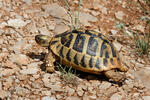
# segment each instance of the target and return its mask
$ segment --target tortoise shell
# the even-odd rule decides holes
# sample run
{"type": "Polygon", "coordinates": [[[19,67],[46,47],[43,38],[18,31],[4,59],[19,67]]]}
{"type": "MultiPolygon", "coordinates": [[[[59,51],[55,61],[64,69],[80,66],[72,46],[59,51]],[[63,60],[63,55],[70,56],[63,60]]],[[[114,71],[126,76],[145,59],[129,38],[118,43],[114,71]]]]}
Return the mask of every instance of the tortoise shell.
{"type": "Polygon", "coordinates": [[[51,50],[51,51],[61,63],[67,65],[67,66],[71,66],[76,69],[79,70],[86,72],[94,73],[95,74],[99,74],[100,72],[110,70],[116,68],[120,69],[122,65],[121,61],[120,61],[118,53],[112,43],[105,36],[100,33],[93,31],[89,30],[77,29],[79,30],[74,30],[71,32],[65,32],[61,34],[54,36],[51,40],[49,46],[49,50],[51,50]]]}

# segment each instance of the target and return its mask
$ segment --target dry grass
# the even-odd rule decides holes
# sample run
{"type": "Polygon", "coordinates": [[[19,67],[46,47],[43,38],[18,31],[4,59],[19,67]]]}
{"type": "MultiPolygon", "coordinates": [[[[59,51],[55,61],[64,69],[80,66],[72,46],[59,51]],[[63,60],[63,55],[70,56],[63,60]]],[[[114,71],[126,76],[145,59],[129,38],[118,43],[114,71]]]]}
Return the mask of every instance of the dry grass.
{"type": "Polygon", "coordinates": [[[76,75],[76,71],[74,71],[73,72],[72,67],[65,67],[67,66],[63,67],[62,65],[58,64],[56,67],[58,68],[61,73],[61,77],[63,81],[67,84],[73,84],[71,85],[77,86],[78,84],[77,76],[79,75],[76,75]],[[67,69],[68,68],[70,69],[67,69]]]}

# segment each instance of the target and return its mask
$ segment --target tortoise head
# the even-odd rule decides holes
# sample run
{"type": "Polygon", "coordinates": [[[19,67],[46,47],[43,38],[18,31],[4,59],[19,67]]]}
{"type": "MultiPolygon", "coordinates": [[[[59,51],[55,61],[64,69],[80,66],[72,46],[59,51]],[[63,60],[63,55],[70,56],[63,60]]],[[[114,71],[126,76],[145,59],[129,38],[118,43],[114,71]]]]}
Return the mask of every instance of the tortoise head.
{"type": "Polygon", "coordinates": [[[50,43],[51,39],[51,37],[44,35],[36,35],[35,38],[36,43],[37,43],[43,47],[48,47],[50,43]]]}

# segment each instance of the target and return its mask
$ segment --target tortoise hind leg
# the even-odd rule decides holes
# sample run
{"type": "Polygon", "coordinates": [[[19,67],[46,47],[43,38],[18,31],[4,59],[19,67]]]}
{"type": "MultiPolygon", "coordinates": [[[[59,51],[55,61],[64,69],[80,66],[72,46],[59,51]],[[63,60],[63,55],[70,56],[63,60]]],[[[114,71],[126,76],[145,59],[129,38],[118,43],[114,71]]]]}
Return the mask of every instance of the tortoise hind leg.
{"type": "Polygon", "coordinates": [[[116,82],[120,82],[125,79],[125,75],[117,71],[117,73],[115,69],[111,69],[113,70],[106,71],[104,72],[105,76],[111,79],[116,82]]]}
{"type": "Polygon", "coordinates": [[[54,72],[54,64],[53,63],[55,60],[53,56],[52,52],[49,52],[45,57],[45,63],[46,71],[51,73],[54,72]]]}
{"type": "Polygon", "coordinates": [[[120,64],[122,65],[119,67],[120,70],[124,72],[128,71],[128,69],[124,64],[120,64]]]}
{"type": "Polygon", "coordinates": [[[125,75],[124,71],[125,73],[128,69],[125,65],[121,63],[121,67],[120,65],[118,69],[120,70],[120,71],[115,70],[117,69],[112,69],[104,72],[104,73],[106,76],[107,77],[117,82],[120,82],[125,79],[125,75]],[[119,72],[121,71],[122,71],[123,72],[119,72]]]}

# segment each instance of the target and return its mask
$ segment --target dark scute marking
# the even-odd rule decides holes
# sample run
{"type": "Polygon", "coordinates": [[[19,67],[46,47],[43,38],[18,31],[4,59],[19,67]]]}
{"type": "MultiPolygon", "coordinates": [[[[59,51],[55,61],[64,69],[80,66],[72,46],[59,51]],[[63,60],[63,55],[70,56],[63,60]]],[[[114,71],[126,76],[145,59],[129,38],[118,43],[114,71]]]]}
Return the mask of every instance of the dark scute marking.
{"type": "Polygon", "coordinates": [[[85,61],[84,60],[85,56],[83,56],[81,60],[81,65],[84,67],[86,67],[85,61]]]}
{"type": "Polygon", "coordinates": [[[85,34],[92,36],[91,35],[93,34],[91,33],[87,30],[85,30],[85,34]]]}
{"type": "Polygon", "coordinates": [[[108,48],[107,47],[105,44],[104,40],[101,46],[100,53],[100,57],[104,56],[103,55],[104,49],[108,48]]]}
{"type": "Polygon", "coordinates": [[[113,66],[114,64],[113,57],[112,59],[111,57],[110,61],[113,66]]]}
{"type": "Polygon", "coordinates": [[[92,55],[90,56],[95,56],[96,54],[96,50],[98,46],[98,44],[97,40],[94,39],[94,37],[90,37],[89,40],[87,50],[87,54],[92,55]]]}
{"type": "Polygon", "coordinates": [[[107,59],[105,57],[103,60],[103,64],[106,68],[107,66],[107,59]]]}
{"type": "Polygon", "coordinates": [[[51,44],[52,45],[56,44],[58,41],[52,41],[51,44]]]}
{"type": "Polygon", "coordinates": [[[71,61],[70,54],[70,50],[71,52],[70,48],[66,56],[66,57],[68,61],[71,61]]]}
{"type": "Polygon", "coordinates": [[[105,58],[109,58],[109,54],[107,50],[105,53],[105,58]]]}
{"type": "Polygon", "coordinates": [[[92,62],[92,56],[89,61],[89,67],[92,68],[93,67],[92,62]]]}
{"type": "Polygon", "coordinates": [[[91,31],[86,30],[85,33],[86,34],[92,37],[97,37],[97,35],[90,32],[91,31]]]}
{"type": "Polygon", "coordinates": [[[111,44],[108,40],[104,40],[105,43],[108,43],[111,48],[113,57],[116,57],[116,53],[112,44],[112,42],[111,44]]]}
{"type": "Polygon", "coordinates": [[[100,33],[98,33],[98,37],[101,37],[103,35],[100,33]]]}
{"type": "Polygon", "coordinates": [[[62,44],[64,45],[67,40],[68,39],[64,36],[62,36],[61,41],[62,44]]]}
{"type": "Polygon", "coordinates": [[[60,44],[56,46],[57,50],[60,46],[60,44]]]}
{"type": "Polygon", "coordinates": [[[73,30],[72,33],[83,34],[85,33],[79,30],[73,30]]]}
{"type": "Polygon", "coordinates": [[[85,36],[80,36],[82,35],[78,34],[75,41],[74,46],[73,44],[73,49],[79,52],[82,52],[83,50],[83,48],[85,40],[85,36]]]}
{"type": "Polygon", "coordinates": [[[79,31],[77,30],[72,30],[72,33],[79,33],[79,31]]]}
{"type": "Polygon", "coordinates": [[[79,65],[77,58],[77,53],[74,57],[74,63],[77,65],[79,65]]]}
{"type": "Polygon", "coordinates": [[[115,51],[113,46],[110,42],[109,44],[111,48],[113,57],[116,57],[116,51],[115,51]]]}
{"type": "Polygon", "coordinates": [[[64,58],[63,53],[63,45],[59,51],[59,55],[63,58],[64,58]]]}
{"type": "Polygon", "coordinates": [[[73,36],[74,35],[70,34],[68,39],[65,44],[66,47],[69,47],[71,42],[73,38],[73,36]]]}
{"type": "Polygon", "coordinates": [[[68,34],[63,34],[65,35],[61,36],[61,43],[64,45],[69,39],[67,37],[68,34]]]}
{"type": "Polygon", "coordinates": [[[95,65],[96,68],[100,69],[100,62],[98,57],[95,65]]]}
{"type": "Polygon", "coordinates": [[[109,42],[110,41],[106,40],[103,39],[104,42],[109,44],[109,42]]]}
{"type": "MultiPolygon", "coordinates": [[[[104,44],[107,43],[111,48],[111,49],[113,57],[116,57],[116,53],[112,44],[107,40],[103,40],[103,42],[101,46],[100,55],[101,58],[103,55],[103,50],[107,48],[108,47],[104,44]]],[[[105,54],[105,56],[106,56],[106,55],[105,54]]]]}

